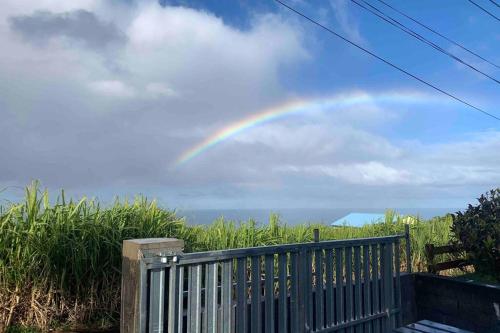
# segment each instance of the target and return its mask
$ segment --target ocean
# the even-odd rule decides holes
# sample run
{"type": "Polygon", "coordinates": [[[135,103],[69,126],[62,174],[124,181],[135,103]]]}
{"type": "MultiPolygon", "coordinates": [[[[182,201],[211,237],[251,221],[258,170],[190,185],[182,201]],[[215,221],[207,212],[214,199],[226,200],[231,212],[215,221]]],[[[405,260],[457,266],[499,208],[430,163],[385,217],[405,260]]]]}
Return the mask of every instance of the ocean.
{"type": "MultiPolygon", "coordinates": [[[[279,214],[282,222],[292,225],[311,222],[315,222],[328,224],[350,213],[356,212],[361,213],[384,213],[385,209],[368,209],[360,208],[352,209],[337,208],[333,209],[204,209],[182,210],[178,210],[178,216],[184,216],[189,224],[210,224],[219,217],[223,217],[227,220],[238,221],[245,221],[252,219],[261,224],[268,223],[270,214],[275,213],[279,214]]],[[[459,210],[454,208],[401,208],[399,209],[394,209],[398,214],[407,215],[420,216],[421,218],[428,219],[437,216],[441,216],[449,213],[453,213],[459,210]]]]}

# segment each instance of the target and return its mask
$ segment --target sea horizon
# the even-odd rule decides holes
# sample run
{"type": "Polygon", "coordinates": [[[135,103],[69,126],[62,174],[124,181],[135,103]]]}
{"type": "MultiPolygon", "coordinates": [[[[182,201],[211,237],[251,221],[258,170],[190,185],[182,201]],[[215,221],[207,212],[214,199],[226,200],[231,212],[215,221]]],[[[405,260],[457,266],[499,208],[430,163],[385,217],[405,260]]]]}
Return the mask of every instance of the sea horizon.
{"type": "Polygon", "coordinates": [[[253,220],[260,224],[267,224],[271,214],[279,214],[281,222],[293,225],[305,223],[322,223],[329,224],[341,218],[350,213],[384,213],[390,209],[401,215],[407,215],[418,216],[424,219],[429,219],[437,216],[441,216],[458,211],[460,208],[390,208],[386,209],[368,208],[278,208],[272,209],[262,208],[228,209],[207,208],[203,209],[177,209],[178,216],[185,217],[188,224],[197,225],[209,224],[221,217],[228,221],[233,221],[237,222],[253,220]]]}

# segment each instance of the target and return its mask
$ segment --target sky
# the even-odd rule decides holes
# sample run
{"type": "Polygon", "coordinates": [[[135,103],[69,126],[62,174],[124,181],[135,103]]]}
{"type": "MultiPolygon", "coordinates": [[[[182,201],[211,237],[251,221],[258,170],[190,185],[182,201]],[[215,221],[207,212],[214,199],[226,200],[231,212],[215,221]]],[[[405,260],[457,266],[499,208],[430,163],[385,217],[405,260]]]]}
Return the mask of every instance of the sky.
{"type": "MultiPolygon", "coordinates": [[[[106,202],[117,196],[144,194],[171,208],[332,208],[463,207],[489,189],[500,186],[500,122],[458,102],[410,78],[353,47],[270,0],[245,1],[225,0],[198,1],[80,0],[3,0],[0,9],[0,183],[2,200],[14,200],[23,195],[23,187],[35,179],[52,192],[64,188],[69,195],[96,197],[106,202]]],[[[346,0],[316,1],[287,0],[290,5],[364,47],[470,103],[500,117],[500,85],[420,42],[346,0]]],[[[474,51],[500,66],[500,23],[464,0],[385,1],[474,51]]],[[[375,0],[367,0],[447,50],[499,80],[500,70],[406,20],[375,0]]],[[[479,3],[500,16],[500,10],[484,0],[479,3]]]]}

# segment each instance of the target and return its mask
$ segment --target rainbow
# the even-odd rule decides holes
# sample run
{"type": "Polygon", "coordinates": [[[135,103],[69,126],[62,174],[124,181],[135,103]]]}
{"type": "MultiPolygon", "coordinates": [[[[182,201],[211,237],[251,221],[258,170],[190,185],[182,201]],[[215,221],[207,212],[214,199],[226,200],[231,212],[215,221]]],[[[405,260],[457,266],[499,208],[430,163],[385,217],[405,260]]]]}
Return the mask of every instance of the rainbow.
{"type": "Polygon", "coordinates": [[[444,100],[434,95],[429,95],[413,92],[396,92],[374,95],[361,92],[356,93],[342,94],[324,98],[304,99],[295,99],[273,107],[268,108],[230,124],[214,133],[205,139],[189,149],[183,152],[176,160],[175,165],[179,166],[189,161],[222,142],[244,131],[262,124],[282,118],[286,116],[307,112],[320,111],[326,111],[360,105],[365,105],[371,103],[410,104],[434,102],[444,100]]]}

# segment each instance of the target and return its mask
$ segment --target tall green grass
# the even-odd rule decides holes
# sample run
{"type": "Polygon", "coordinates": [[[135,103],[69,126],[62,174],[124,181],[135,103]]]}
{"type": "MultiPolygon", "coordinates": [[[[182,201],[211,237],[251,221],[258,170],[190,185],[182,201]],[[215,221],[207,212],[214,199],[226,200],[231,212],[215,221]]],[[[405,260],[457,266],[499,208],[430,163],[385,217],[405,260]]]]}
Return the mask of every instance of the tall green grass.
{"type": "Polygon", "coordinates": [[[173,212],[160,208],[154,201],[140,196],[132,200],[116,200],[112,205],[104,207],[95,200],[84,198],[77,201],[67,200],[62,192],[52,205],[47,191],[40,191],[37,182],[26,189],[24,202],[10,204],[0,210],[0,323],[30,325],[45,328],[63,323],[71,326],[86,325],[105,326],[116,325],[119,318],[119,303],[121,271],[121,244],[124,239],[156,237],[173,237],[186,240],[186,251],[198,251],[312,241],[314,228],[319,228],[321,240],[381,236],[404,232],[405,222],[411,221],[412,257],[413,269],[421,269],[424,263],[424,245],[429,242],[441,244],[449,242],[451,217],[437,218],[427,221],[416,218],[408,219],[388,210],[385,222],[357,228],[343,227],[335,228],[321,224],[306,224],[290,226],[280,221],[279,215],[271,215],[268,225],[259,225],[255,221],[235,222],[221,218],[206,226],[189,226],[173,212]]]}
{"type": "Polygon", "coordinates": [[[183,235],[186,230],[184,222],[172,212],[159,208],[155,202],[140,197],[132,201],[116,201],[112,206],[104,208],[96,201],[84,198],[78,201],[66,200],[63,191],[52,206],[47,192],[40,192],[36,183],[26,189],[24,202],[11,205],[4,209],[0,217],[0,323],[18,322],[24,324],[34,324],[44,327],[51,325],[53,321],[80,323],[93,322],[102,325],[116,321],[119,304],[119,296],[121,257],[121,244],[123,239],[155,237],[159,236],[189,238],[183,235]]]}

